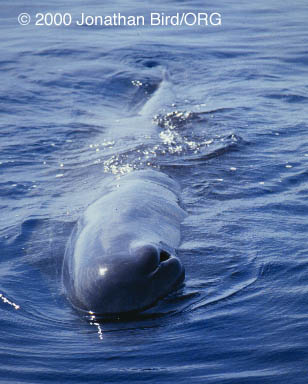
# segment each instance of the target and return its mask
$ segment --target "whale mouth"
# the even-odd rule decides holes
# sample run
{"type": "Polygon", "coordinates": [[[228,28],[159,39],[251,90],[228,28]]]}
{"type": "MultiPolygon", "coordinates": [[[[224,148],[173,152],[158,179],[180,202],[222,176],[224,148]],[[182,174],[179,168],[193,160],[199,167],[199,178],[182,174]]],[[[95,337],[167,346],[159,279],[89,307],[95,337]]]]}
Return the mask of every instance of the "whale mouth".
{"type": "Polygon", "coordinates": [[[168,265],[179,261],[175,254],[174,255],[175,251],[164,246],[164,244],[160,244],[160,246],[153,244],[139,244],[136,246],[131,246],[131,255],[133,255],[137,261],[138,269],[146,276],[153,276],[161,269],[167,268],[168,265]]]}
{"type": "Polygon", "coordinates": [[[154,278],[163,275],[165,276],[164,282],[169,281],[169,284],[167,284],[167,292],[173,289],[178,285],[183,282],[185,276],[185,272],[184,268],[182,264],[176,255],[174,255],[163,249],[159,250],[159,261],[157,266],[154,271],[149,275],[154,278]]]}
{"type": "Polygon", "coordinates": [[[164,262],[170,259],[171,257],[171,256],[167,251],[163,250],[161,250],[160,253],[160,263],[164,262]]]}
{"type": "Polygon", "coordinates": [[[167,267],[167,266],[173,258],[174,259],[173,261],[177,260],[177,257],[176,257],[172,255],[167,251],[163,249],[161,249],[158,253],[158,258],[156,267],[154,269],[150,274],[150,276],[152,276],[156,274],[157,272],[163,268],[167,267]]]}

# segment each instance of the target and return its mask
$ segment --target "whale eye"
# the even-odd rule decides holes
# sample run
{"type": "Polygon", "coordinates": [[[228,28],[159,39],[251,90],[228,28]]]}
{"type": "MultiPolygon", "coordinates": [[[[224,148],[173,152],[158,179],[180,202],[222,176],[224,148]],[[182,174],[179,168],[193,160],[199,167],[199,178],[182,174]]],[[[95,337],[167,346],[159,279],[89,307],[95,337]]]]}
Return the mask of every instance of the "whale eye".
{"type": "Polygon", "coordinates": [[[160,253],[160,261],[161,263],[168,260],[170,258],[170,254],[166,251],[165,250],[161,250],[160,253]]]}

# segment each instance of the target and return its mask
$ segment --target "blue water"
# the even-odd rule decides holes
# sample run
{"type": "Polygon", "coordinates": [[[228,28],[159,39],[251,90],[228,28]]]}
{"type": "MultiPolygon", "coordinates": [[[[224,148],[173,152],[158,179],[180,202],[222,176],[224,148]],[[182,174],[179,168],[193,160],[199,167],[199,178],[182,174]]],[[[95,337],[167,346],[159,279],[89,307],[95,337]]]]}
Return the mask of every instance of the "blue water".
{"type": "Polygon", "coordinates": [[[213,2],[175,1],[148,6],[136,0],[129,3],[94,1],[86,6],[80,0],[41,6],[37,0],[26,6],[19,1],[2,5],[0,72],[0,247],[1,251],[0,272],[0,383],[197,383],[242,384],[273,383],[304,384],[308,382],[308,268],[307,247],[308,145],[307,140],[308,122],[308,4],[304,1],[213,2]],[[89,321],[73,310],[62,291],[61,282],[61,265],[66,243],[76,221],[85,208],[101,195],[104,183],[128,172],[149,167],[161,170],[181,183],[183,205],[189,214],[182,225],[182,243],[178,254],[186,268],[185,286],[136,318],[101,323],[89,321]],[[26,11],[34,18],[36,12],[69,12],[76,17],[82,12],[98,16],[120,12],[129,15],[145,15],[151,12],[220,12],[223,26],[189,27],[60,27],[19,26],[16,15],[26,11]]]}

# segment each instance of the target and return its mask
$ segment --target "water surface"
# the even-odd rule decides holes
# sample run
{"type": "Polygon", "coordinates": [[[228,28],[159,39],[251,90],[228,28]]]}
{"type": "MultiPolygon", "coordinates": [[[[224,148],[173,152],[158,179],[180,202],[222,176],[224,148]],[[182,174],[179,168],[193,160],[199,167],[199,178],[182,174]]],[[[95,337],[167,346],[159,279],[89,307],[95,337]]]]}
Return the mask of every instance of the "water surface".
{"type": "Polygon", "coordinates": [[[307,232],[308,156],[307,133],[308,107],[307,5],[303,1],[283,2],[206,2],[174,1],[147,6],[139,2],[94,2],[86,6],[80,1],[63,4],[57,0],[47,7],[36,1],[26,6],[18,1],[3,6],[0,69],[0,197],[0,241],[1,257],[0,302],[1,336],[0,383],[106,383],[123,382],[251,384],[264,383],[307,384],[308,340],[308,291],[307,232]],[[75,222],[87,206],[100,196],[107,181],[129,172],[148,167],[161,170],[181,183],[183,204],[188,213],[182,228],[182,244],[178,254],[186,268],[185,287],[163,300],[151,310],[132,319],[101,323],[89,322],[73,310],[63,294],[60,282],[62,260],[66,244],[75,222]],[[19,26],[16,19],[20,12],[49,12],[111,14],[115,12],[138,15],[154,12],[221,12],[223,26],[195,27],[53,27],[19,26]]]}

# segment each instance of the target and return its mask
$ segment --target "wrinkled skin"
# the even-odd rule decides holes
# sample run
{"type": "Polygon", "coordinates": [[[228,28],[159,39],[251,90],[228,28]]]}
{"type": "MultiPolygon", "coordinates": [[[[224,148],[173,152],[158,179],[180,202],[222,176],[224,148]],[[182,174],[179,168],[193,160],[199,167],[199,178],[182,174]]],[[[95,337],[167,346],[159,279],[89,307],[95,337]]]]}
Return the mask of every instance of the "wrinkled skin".
{"type": "Polygon", "coordinates": [[[175,256],[176,250],[180,242],[180,224],[186,214],[178,203],[178,186],[174,181],[164,174],[156,171],[149,170],[136,172],[127,175],[109,185],[105,195],[88,207],[84,214],[78,222],[74,230],[66,250],[63,267],[63,282],[67,295],[74,306],[80,309],[100,314],[116,314],[145,309],[153,305],[156,301],[169,293],[184,279],[184,269],[179,259],[175,256]]]}

